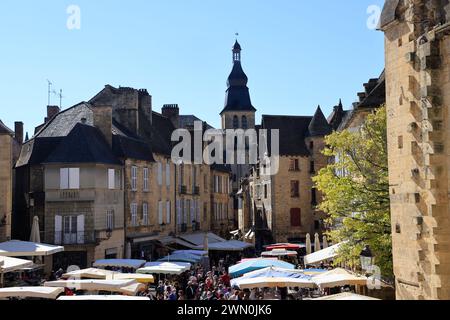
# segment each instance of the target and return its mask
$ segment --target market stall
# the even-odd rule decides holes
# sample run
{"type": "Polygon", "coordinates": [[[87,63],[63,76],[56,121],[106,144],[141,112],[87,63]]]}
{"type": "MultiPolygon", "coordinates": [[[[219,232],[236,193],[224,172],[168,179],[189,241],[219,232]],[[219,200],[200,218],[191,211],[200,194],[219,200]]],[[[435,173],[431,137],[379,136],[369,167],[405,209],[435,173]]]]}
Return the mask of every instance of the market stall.
{"type": "Polygon", "coordinates": [[[229,268],[229,272],[230,276],[235,278],[256,270],[263,269],[270,267],[277,267],[287,269],[291,269],[291,270],[295,269],[295,266],[289,263],[282,261],[271,259],[266,259],[263,258],[259,259],[255,259],[240,263],[229,268]]]}
{"type": "Polygon", "coordinates": [[[15,287],[11,288],[4,288],[0,289],[0,298],[4,298],[8,299],[13,298],[27,299],[31,298],[38,299],[46,299],[55,300],[58,296],[64,292],[64,288],[40,287],[15,287]]]}

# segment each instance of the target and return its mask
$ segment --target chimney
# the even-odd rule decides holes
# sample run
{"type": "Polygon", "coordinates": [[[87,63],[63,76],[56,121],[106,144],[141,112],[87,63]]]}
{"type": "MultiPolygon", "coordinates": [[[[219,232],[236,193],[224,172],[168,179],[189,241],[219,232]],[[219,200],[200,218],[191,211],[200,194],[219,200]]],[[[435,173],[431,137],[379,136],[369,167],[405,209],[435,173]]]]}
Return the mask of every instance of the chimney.
{"type": "Polygon", "coordinates": [[[23,127],[23,122],[15,122],[15,138],[18,143],[22,144],[23,142],[23,136],[24,132],[23,127]]]}
{"type": "Polygon", "coordinates": [[[152,120],[152,97],[148,92],[146,89],[140,89],[138,92],[139,99],[138,102],[139,105],[139,109],[142,110],[145,115],[150,122],[151,124],[152,120]]]}
{"type": "Polygon", "coordinates": [[[179,127],[179,108],[178,104],[165,104],[162,108],[162,115],[170,119],[176,129],[177,128],[179,127]]]}
{"type": "Polygon", "coordinates": [[[50,120],[57,114],[60,112],[60,108],[57,106],[47,106],[47,115],[45,119],[45,123],[46,123],[50,120]]]}
{"type": "Polygon", "coordinates": [[[97,105],[92,108],[94,121],[94,126],[99,129],[107,141],[110,146],[112,146],[112,106],[108,105],[97,105]]]}

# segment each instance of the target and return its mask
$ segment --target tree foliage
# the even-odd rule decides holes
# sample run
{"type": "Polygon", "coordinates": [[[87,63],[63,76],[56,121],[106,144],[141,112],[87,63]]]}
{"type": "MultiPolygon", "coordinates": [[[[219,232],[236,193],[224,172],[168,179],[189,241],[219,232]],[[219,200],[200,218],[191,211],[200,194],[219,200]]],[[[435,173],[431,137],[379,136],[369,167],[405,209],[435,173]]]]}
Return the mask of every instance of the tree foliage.
{"type": "Polygon", "coordinates": [[[375,264],[380,267],[383,276],[391,278],[393,273],[392,266],[391,226],[387,150],[386,108],[382,107],[376,112],[369,115],[359,131],[355,132],[345,131],[335,132],[326,138],[327,147],[324,151],[325,155],[335,159],[333,163],[322,169],[314,179],[317,189],[323,193],[324,199],[319,208],[328,214],[327,224],[330,228],[328,235],[334,243],[348,241],[340,251],[335,263],[344,263],[352,267],[357,267],[360,263],[359,255],[365,245],[369,245],[375,257],[375,264]]]}

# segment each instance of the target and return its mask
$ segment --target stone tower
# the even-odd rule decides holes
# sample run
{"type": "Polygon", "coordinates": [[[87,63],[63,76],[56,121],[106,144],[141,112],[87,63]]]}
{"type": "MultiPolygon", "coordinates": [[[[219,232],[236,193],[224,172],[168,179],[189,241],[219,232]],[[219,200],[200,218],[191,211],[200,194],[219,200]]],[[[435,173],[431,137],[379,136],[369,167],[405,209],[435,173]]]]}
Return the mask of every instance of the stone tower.
{"type": "Polygon", "coordinates": [[[228,83],[227,81],[228,88],[226,92],[225,105],[224,109],[220,114],[222,118],[222,129],[253,129],[255,126],[255,115],[256,109],[252,106],[248,86],[247,88],[248,78],[242,69],[241,60],[241,52],[242,50],[240,45],[237,40],[233,47],[233,68],[228,78],[228,83]]]}
{"type": "Polygon", "coordinates": [[[386,0],[379,27],[385,32],[386,77],[388,128],[388,142],[393,242],[394,271],[396,278],[397,299],[450,299],[450,210],[449,203],[450,181],[450,119],[449,115],[450,97],[450,21],[448,0],[386,0]]]}

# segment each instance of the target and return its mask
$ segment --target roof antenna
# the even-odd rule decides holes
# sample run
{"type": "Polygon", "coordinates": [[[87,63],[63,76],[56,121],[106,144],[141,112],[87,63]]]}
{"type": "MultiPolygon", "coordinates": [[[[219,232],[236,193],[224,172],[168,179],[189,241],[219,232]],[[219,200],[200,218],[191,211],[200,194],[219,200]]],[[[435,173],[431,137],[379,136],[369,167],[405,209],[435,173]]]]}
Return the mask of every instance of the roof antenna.
{"type": "Polygon", "coordinates": [[[50,106],[51,102],[51,91],[52,93],[51,86],[53,85],[51,81],[47,79],[48,85],[48,106],[50,106]]]}
{"type": "Polygon", "coordinates": [[[59,105],[60,109],[62,109],[62,99],[66,97],[62,95],[63,90],[61,88],[58,94],[55,90],[52,91],[54,95],[58,97],[60,102],[59,105]]]}

